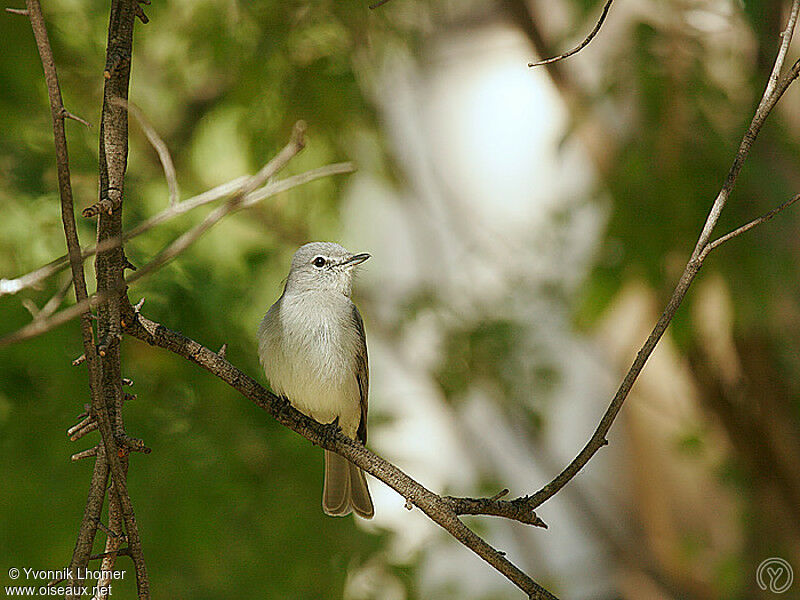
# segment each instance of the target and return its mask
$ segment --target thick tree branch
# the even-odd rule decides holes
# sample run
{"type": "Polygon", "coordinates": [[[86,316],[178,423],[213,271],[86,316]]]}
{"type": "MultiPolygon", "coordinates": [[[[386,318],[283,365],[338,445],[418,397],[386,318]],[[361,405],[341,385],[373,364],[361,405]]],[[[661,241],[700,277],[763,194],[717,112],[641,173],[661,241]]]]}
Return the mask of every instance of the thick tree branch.
{"type": "Polygon", "coordinates": [[[180,333],[171,330],[134,312],[132,306],[124,317],[126,325],[124,332],[145,342],[171,351],[202,367],[225,382],[271,415],[278,421],[319,446],[338,453],[388,485],[501,573],[533,599],[551,599],[555,597],[535,582],[465,525],[459,518],[453,504],[461,499],[442,498],[417,482],[396,467],[365,448],[362,444],[342,434],[338,428],[320,424],[297,411],[286,400],[276,396],[216,353],[180,333]]]}

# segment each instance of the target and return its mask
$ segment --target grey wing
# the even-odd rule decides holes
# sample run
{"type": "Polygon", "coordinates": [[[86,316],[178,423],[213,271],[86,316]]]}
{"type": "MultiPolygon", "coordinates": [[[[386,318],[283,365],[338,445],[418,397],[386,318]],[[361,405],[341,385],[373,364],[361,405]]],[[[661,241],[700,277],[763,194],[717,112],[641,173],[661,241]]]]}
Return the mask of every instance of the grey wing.
{"type": "Polygon", "coordinates": [[[359,342],[357,348],[357,354],[355,363],[356,371],[356,376],[360,393],[360,398],[361,418],[357,432],[357,437],[361,442],[365,444],[367,439],[367,422],[369,379],[368,357],[367,352],[365,331],[362,318],[356,306],[353,304],[352,318],[358,333],[359,342]]]}

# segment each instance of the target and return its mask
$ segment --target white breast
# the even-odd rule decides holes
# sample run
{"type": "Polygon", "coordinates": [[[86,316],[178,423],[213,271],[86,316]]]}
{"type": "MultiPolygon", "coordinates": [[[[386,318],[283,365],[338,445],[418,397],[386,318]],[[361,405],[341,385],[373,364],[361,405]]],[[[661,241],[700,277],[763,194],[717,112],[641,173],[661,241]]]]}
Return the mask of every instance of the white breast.
{"type": "Polygon", "coordinates": [[[328,423],[337,418],[345,434],[354,437],[360,420],[360,394],[355,374],[355,359],[358,346],[357,333],[352,321],[352,305],[349,299],[340,294],[308,292],[300,294],[285,295],[268,312],[259,329],[259,355],[266,374],[275,393],[286,396],[298,410],[322,423],[328,423]]]}

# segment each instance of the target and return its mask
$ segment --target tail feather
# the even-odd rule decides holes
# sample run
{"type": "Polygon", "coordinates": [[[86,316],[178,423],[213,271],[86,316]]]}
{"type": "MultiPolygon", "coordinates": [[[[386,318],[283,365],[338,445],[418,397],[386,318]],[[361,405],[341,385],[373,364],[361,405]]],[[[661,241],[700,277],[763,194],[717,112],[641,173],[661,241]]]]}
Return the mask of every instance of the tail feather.
{"type": "Polygon", "coordinates": [[[364,472],[360,468],[353,464],[348,462],[350,473],[350,503],[356,514],[365,519],[371,519],[374,515],[374,507],[370,495],[364,472]]]}
{"type": "Polygon", "coordinates": [[[329,451],[325,451],[325,474],[322,505],[325,513],[332,516],[344,516],[354,511],[360,516],[367,519],[372,518],[374,514],[374,508],[369,492],[365,476],[362,470],[348,461],[344,457],[329,451]]]}
{"type": "Polygon", "coordinates": [[[325,450],[325,471],[323,495],[323,511],[327,514],[333,516],[345,516],[351,512],[350,501],[350,479],[349,462],[339,454],[325,450]]]}

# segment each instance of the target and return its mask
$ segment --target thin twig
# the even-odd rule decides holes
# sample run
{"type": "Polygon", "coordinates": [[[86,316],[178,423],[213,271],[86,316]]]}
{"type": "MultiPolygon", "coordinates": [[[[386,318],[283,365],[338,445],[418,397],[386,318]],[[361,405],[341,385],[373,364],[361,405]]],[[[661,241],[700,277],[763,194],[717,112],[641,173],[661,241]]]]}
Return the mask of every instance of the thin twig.
{"type": "Polygon", "coordinates": [[[28,10],[26,9],[9,8],[5,8],[5,11],[8,13],[23,16],[28,16],[28,10]]]}
{"type": "Polygon", "coordinates": [[[119,556],[130,556],[130,549],[126,547],[121,549],[110,552],[104,552],[90,555],[90,560],[95,560],[102,559],[110,555],[119,556]]]}
{"type": "Polygon", "coordinates": [[[95,446],[73,454],[70,458],[73,462],[81,460],[87,458],[96,456],[98,451],[98,446],[95,446]]]}
{"type": "Polygon", "coordinates": [[[388,3],[391,0],[380,0],[370,5],[369,4],[369,9],[375,9],[388,3]]]}
{"type": "Polygon", "coordinates": [[[576,54],[585,48],[599,32],[604,22],[614,0],[607,0],[604,6],[600,16],[594,28],[582,42],[572,49],[561,55],[534,62],[528,64],[529,67],[535,67],[554,63],[570,57],[576,54]]]}
{"type": "Polygon", "coordinates": [[[173,206],[178,203],[180,196],[179,185],[177,179],[176,171],[168,148],[166,144],[146,118],[141,110],[134,104],[120,98],[111,101],[126,109],[136,119],[148,140],[156,151],[162,166],[167,183],[169,192],[169,205],[173,206]]]}
{"type": "MultiPolygon", "coordinates": [[[[89,556],[89,561],[102,559],[111,554],[118,556],[130,556],[130,549],[126,547],[127,548],[122,548],[113,552],[105,552],[93,554],[89,556]]],[[[47,587],[51,587],[61,582],[66,580],[66,578],[57,578],[59,579],[54,579],[48,582],[47,587]]]]}
{"type": "Polygon", "coordinates": [[[510,501],[503,501],[496,497],[488,498],[476,498],[447,496],[443,499],[450,504],[452,510],[458,515],[480,515],[497,516],[517,521],[521,523],[547,529],[547,524],[531,509],[525,497],[510,501]]]}
{"type": "MultiPolygon", "coordinates": [[[[169,207],[160,213],[143,222],[119,237],[106,240],[97,245],[84,249],[82,255],[83,260],[96,254],[118,246],[150,230],[154,227],[196,208],[230,196],[240,191],[250,176],[243,176],[169,207]]],[[[266,198],[318,179],[334,175],[351,173],[355,171],[355,166],[348,161],[325,166],[279,180],[269,182],[263,187],[248,194],[241,204],[244,209],[266,198]]],[[[68,266],[67,256],[62,256],[34,271],[13,279],[0,279],[0,296],[15,294],[22,290],[33,287],[68,266]]]]}
{"type": "Polygon", "coordinates": [[[63,117],[69,119],[74,120],[82,124],[91,129],[91,124],[84,119],[70,112],[65,108],[62,111],[63,117]]]}
{"type": "MultiPolygon", "coordinates": [[[[292,177],[269,184],[244,196],[240,202],[231,203],[231,200],[208,215],[198,226],[184,234],[166,248],[152,261],[134,273],[117,288],[97,293],[91,297],[59,312],[44,321],[30,323],[16,331],[0,338],[0,347],[15,343],[41,335],[73,319],[86,309],[104,301],[109,295],[153,272],[183,251],[226,215],[251,206],[257,202],[287,189],[329,174],[352,172],[353,168],[350,163],[341,163],[292,177]]],[[[185,203],[180,203],[173,208],[177,209],[185,203]]]]}
{"type": "Polygon", "coordinates": [[[780,34],[781,40],[781,44],[770,75],[767,87],[764,93],[765,97],[771,95],[775,90],[778,84],[783,66],[794,32],[797,23],[800,6],[797,2],[793,2],[785,29],[780,34]]]}
{"type": "Polygon", "coordinates": [[[75,430],[71,433],[69,437],[70,441],[77,441],[81,439],[90,433],[98,429],[98,422],[95,420],[91,420],[83,426],[75,430]]]}
{"type": "Polygon", "coordinates": [[[78,423],[74,425],[67,430],[67,436],[70,437],[74,435],[77,432],[87,427],[94,421],[94,417],[92,415],[88,415],[78,423]]]}
{"type": "Polygon", "coordinates": [[[44,320],[51,316],[59,307],[62,303],[72,284],[72,280],[71,277],[67,277],[64,281],[61,286],[56,292],[34,316],[34,320],[44,320]]]}
{"type": "Polygon", "coordinates": [[[710,252],[724,243],[765,222],[770,220],[779,213],[792,205],[800,199],[799,193],[779,206],[773,209],[761,216],[707,244],[700,256],[703,258],[710,252]]]}
{"type": "Polygon", "coordinates": [[[114,531],[103,523],[101,519],[97,518],[96,523],[97,527],[104,532],[107,536],[117,538],[123,539],[125,537],[123,533],[118,532],[114,531]]]}
{"type": "MultiPolygon", "coordinates": [[[[536,508],[553,496],[578,474],[600,448],[608,444],[606,436],[630,391],[646,363],[678,309],[709,251],[707,249],[712,232],[733,189],[742,166],[749,154],[751,148],[766,119],[787,88],[800,74],[799,60],[774,87],[768,84],[750,125],[744,135],[735,158],[721,189],[714,201],[693,252],[666,307],[624,378],[596,429],[584,447],[572,462],[550,482],[530,497],[528,503],[531,508],[536,508]]],[[[800,0],[793,0],[791,20],[800,6],[800,0]]],[[[794,30],[788,27],[781,48],[794,30]]],[[[781,49],[775,62],[783,59],[781,49]]]]}
{"type": "MultiPolygon", "coordinates": [[[[112,536],[110,535],[106,537],[105,551],[103,553],[102,562],[100,568],[101,576],[97,581],[95,588],[97,590],[92,600],[106,600],[109,595],[109,585],[112,579],[112,572],[116,563],[119,549],[124,541],[124,536],[112,536]]],[[[109,528],[113,531],[122,531],[123,522],[122,513],[119,503],[115,498],[115,494],[109,494],[109,528]]]]}
{"type": "Polygon", "coordinates": [[[34,271],[13,279],[0,279],[0,297],[7,295],[12,295],[29,288],[36,287],[47,278],[62,270],[69,265],[69,260],[68,255],[64,255],[39,268],[34,271]]]}

